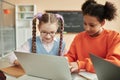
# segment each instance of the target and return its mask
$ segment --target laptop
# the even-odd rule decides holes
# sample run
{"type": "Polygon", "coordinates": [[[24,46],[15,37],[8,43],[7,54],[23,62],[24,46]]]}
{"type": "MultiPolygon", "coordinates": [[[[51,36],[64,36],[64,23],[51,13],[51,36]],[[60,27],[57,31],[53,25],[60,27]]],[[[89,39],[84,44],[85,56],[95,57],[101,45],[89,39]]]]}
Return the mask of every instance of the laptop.
{"type": "MultiPolygon", "coordinates": [[[[69,65],[66,58],[61,56],[54,56],[42,54],[29,53],[21,52],[15,52],[15,54],[17,57],[21,65],[25,71],[27,76],[31,76],[32,80],[34,79],[35,80],[72,80],[71,73],[69,67],[69,65]],[[36,79],[33,78],[37,77],[36,78],[36,79]]],[[[30,79],[31,78],[27,79],[30,80],[30,79]]],[[[22,78],[21,80],[23,80],[22,78]]]]}
{"type": "Polygon", "coordinates": [[[120,67],[111,63],[112,62],[109,62],[93,54],[90,54],[91,59],[93,63],[93,65],[95,69],[98,79],[99,80],[120,80],[120,67]]]}

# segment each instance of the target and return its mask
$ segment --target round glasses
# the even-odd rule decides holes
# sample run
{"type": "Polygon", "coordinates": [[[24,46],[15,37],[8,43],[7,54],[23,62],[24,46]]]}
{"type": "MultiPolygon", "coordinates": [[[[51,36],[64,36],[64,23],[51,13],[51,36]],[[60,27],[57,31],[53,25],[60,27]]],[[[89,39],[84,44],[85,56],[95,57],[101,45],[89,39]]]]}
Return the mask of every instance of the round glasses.
{"type": "Polygon", "coordinates": [[[41,33],[40,31],[41,35],[46,36],[49,34],[51,36],[55,36],[56,32],[49,32],[41,31],[41,33]]]}

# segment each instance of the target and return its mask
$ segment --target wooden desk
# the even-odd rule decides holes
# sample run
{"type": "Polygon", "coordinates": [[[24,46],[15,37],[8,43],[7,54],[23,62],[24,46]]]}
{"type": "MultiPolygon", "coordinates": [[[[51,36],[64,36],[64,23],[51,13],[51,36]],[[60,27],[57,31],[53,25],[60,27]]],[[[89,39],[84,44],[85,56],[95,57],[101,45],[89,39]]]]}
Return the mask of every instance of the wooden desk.
{"type": "Polygon", "coordinates": [[[25,74],[24,69],[23,71],[22,67],[18,66],[11,66],[9,67],[0,69],[4,72],[4,73],[17,78],[25,74]]]}
{"type": "MultiPolygon", "coordinates": [[[[8,67],[9,65],[8,60],[4,59],[0,59],[1,63],[0,61],[0,70],[1,70],[6,74],[7,78],[7,80],[18,80],[18,76],[19,77],[25,74],[25,72],[22,67],[18,66],[12,66],[8,67]],[[2,68],[5,67],[7,68],[2,68]]],[[[74,80],[89,80],[91,79],[87,79],[79,75],[73,74],[72,77],[74,77],[74,80]]]]}
{"type": "MultiPolygon", "coordinates": [[[[6,76],[7,76],[7,80],[22,80],[18,78],[26,73],[24,71],[21,67],[17,66],[12,66],[10,67],[0,69],[4,72],[5,72],[6,76]]],[[[78,75],[74,74],[71,76],[75,79],[73,80],[89,80],[87,79],[86,79],[78,75]]],[[[43,80],[42,78],[41,80],[43,80]]]]}
{"type": "MultiPolygon", "coordinates": [[[[4,60],[1,61],[1,59],[0,60],[1,62],[0,63],[1,64],[3,65],[0,65],[0,69],[1,70],[6,74],[7,78],[7,80],[21,80],[19,79],[17,78],[25,74],[25,72],[22,67],[18,66],[14,66],[7,67],[5,66],[9,66],[8,63],[5,63],[8,61],[4,60]],[[7,68],[2,68],[5,67],[7,68]]],[[[79,75],[73,74],[72,73],[72,78],[73,76],[74,80],[89,80],[91,79],[87,79],[79,75]]],[[[42,78],[42,80],[43,80],[43,79],[42,78]]]]}
{"type": "MultiPolygon", "coordinates": [[[[24,78],[20,79],[18,78],[22,76],[26,74],[25,73],[23,69],[21,67],[17,66],[12,66],[10,67],[1,69],[4,73],[5,71],[6,77],[7,75],[7,80],[22,80],[24,78]]],[[[72,76],[73,80],[91,80],[84,77],[77,74],[72,74],[72,76]]],[[[41,80],[43,80],[42,78],[41,80]]],[[[39,80],[40,80],[40,79],[39,78],[39,80]]],[[[97,79],[96,78],[96,80],[97,80],[97,79]]]]}

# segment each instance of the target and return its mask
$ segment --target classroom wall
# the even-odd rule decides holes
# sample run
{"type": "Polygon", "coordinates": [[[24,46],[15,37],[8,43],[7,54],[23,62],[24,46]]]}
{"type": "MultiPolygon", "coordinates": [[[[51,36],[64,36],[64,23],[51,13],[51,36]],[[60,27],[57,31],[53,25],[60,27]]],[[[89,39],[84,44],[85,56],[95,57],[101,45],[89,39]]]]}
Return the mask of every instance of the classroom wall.
{"type": "MultiPolygon", "coordinates": [[[[81,6],[84,2],[86,0],[5,0],[14,4],[36,4],[37,12],[44,12],[46,10],[81,10],[81,6]]],[[[113,21],[109,22],[106,21],[105,28],[110,29],[116,30],[116,31],[120,32],[120,23],[119,25],[120,17],[120,4],[119,6],[120,2],[119,0],[107,0],[115,4],[118,10],[117,12],[118,14],[117,18],[113,21]]],[[[106,0],[97,0],[98,3],[105,4],[106,0]]]]}

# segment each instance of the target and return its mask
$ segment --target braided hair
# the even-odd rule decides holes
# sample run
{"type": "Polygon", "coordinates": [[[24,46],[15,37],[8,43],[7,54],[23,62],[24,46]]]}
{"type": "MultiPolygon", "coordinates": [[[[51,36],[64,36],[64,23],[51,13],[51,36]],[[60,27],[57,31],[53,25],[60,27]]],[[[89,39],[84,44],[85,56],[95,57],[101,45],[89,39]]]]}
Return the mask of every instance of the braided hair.
{"type": "Polygon", "coordinates": [[[62,52],[62,45],[63,37],[64,25],[64,20],[62,16],[58,14],[56,14],[57,18],[59,19],[60,31],[60,37],[59,48],[58,55],[60,56],[62,52]]]}
{"type": "Polygon", "coordinates": [[[60,28],[60,38],[59,47],[58,54],[60,57],[62,50],[62,44],[63,38],[64,24],[64,20],[62,16],[58,14],[48,13],[43,13],[45,14],[37,13],[39,14],[35,15],[35,17],[32,22],[33,22],[32,33],[32,52],[35,53],[36,53],[36,24],[37,20],[39,20],[39,24],[37,25],[41,26],[42,22],[45,23],[49,23],[47,22],[53,23],[57,22],[60,28]]]}

